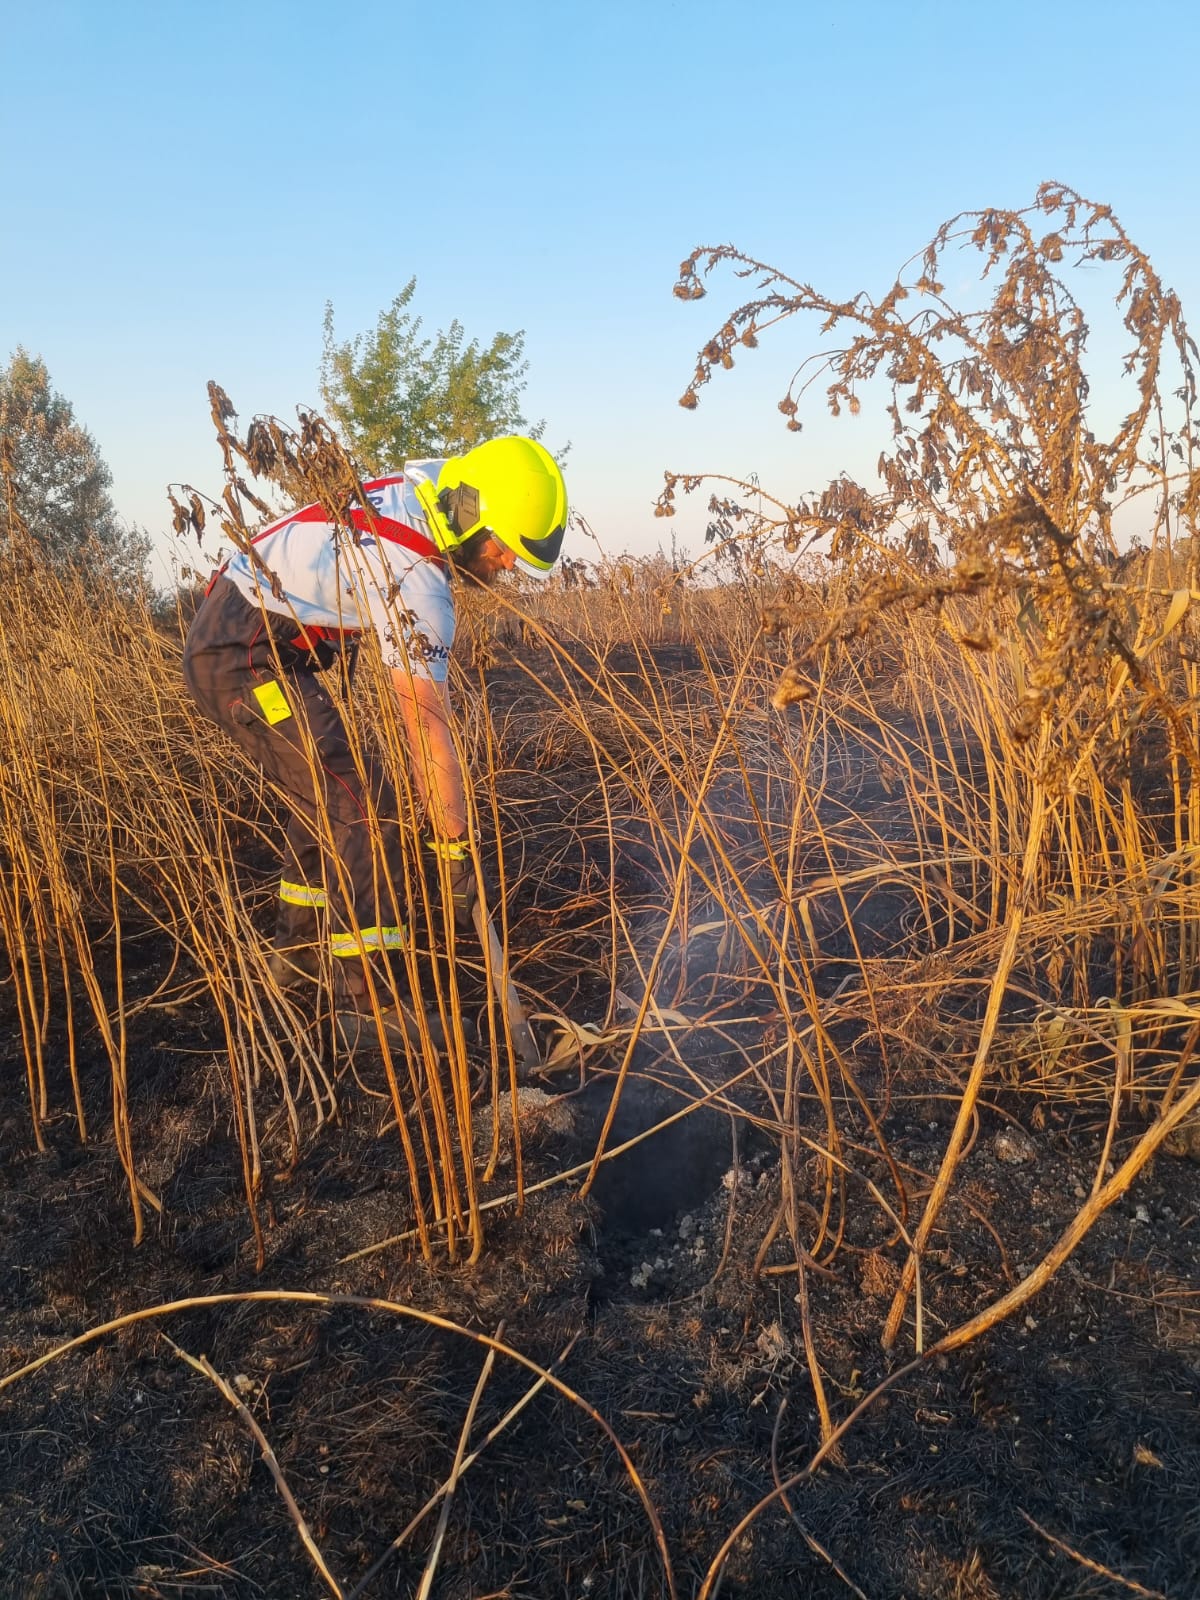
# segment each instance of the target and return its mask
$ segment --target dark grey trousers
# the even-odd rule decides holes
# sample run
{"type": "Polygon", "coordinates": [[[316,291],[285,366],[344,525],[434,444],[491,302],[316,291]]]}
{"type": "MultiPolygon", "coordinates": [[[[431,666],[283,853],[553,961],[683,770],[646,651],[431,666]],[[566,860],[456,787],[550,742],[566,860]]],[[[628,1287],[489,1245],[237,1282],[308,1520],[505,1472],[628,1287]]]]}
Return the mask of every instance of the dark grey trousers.
{"type": "Polygon", "coordinates": [[[331,951],[340,957],[402,947],[405,938],[403,858],[397,799],[379,763],[367,754],[361,776],[342,713],[322,680],[316,655],[292,643],[298,628],[289,616],[266,616],[227,579],[219,576],[198,610],[188,634],[183,657],[184,682],[200,710],[251,756],[285,798],[290,810],[283,867],[283,888],[298,893],[281,895],[281,929],[290,924],[286,904],[328,905],[331,951]]]}

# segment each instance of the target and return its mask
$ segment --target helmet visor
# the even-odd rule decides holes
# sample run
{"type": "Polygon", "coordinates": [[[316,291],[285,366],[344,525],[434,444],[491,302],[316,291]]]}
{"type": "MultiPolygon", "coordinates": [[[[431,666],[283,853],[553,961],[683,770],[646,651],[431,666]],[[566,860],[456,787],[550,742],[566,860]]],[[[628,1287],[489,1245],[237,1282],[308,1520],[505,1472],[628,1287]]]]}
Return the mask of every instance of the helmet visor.
{"type": "Polygon", "coordinates": [[[520,538],[512,545],[518,557],[523,557],[545,570],[549,569],[558,559],[565,535],[565,525],[560,525],[540,539],[520,538]]]}

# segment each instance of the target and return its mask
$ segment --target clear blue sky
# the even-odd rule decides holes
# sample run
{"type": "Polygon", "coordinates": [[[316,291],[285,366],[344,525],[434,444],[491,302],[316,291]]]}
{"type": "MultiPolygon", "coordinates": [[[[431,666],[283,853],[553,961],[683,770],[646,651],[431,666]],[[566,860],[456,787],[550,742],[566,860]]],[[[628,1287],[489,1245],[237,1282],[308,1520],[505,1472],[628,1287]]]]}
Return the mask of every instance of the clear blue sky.
{"type": "MultiPolygon", "coordinates": [[[[216,493],[222,484],[204,396],[209,377],[225,386],[244,418],[317,402],[323,308],[331,300],[342,336],[365,330],[413,273],[429,331],[459,317],[471,335],[524,328],[530,365],[526,415],[545,419],[552,448],[568,440],[571,496],[611,549],[649,550],[672,529],[650,513],[665,468],[758,474],[764,486],[790,499],[877,451],[881,434],[866,417],[788,435],[774,405],[814,335],[793,322],[706,389],[697,413],[677,407],[698,347],[740,297],[728,275],[694,305],[671,297],[678,262],[696,245],[730,242],[837,296],[882,291],[943,220],[963,208],[1025,205],[1046,177],[1110,203],[1200,324],[1193,87],[1199,30],[1196,5],[1168,2],[1141,13],[1115,0],[1010,0],[998,5],[879,0],[853,5],[607,0],[602,4],[356,4],[6,0],[0,5],[0,113],[5,235],[0,255],[0,362],[19,344],[42,357],[111,466],[119,512],[156,533],[168,527],[165,483],[183,479],[216,493]]],[[[702,516],[677,519],[695,550],[702,516]]]]}

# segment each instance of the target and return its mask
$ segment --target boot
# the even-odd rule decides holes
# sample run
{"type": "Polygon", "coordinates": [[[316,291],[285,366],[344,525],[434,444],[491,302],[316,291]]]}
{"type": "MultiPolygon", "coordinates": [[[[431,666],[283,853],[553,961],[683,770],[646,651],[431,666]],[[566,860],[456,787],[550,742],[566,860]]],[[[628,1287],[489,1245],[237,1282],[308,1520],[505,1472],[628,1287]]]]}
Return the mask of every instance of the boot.
{"type": "Polygon", "coordinates": [[[301,946],[273,947],[267,959],[267,968],[273,980],[281,989],[298,989],[317,984],[321,976],[318,946],[306,944],[301,946]]]}
{"type": "Polygon", "coordinates": [[[283,990],[306,989],[318,983],[321,976],[321,915],[317,907],[297,905],[281,899],[278,904],[276,927],[267,961],[267,968],[274,982],[283,990]]]}
{"type": "MultiPolygon", "coordinates": [[[[352,957],[334,959],[334,1026],[343,1049],[349,1054],[378,1051],[381,1030],[391,1050],[403,1052],[406,1042],[417,1050],[421,1050],[421,1029],[416,1013],[410,1006],[394,1001],[385,974],[376,975],[377,1008],[373,1005],[365,974],[358,960],[352,957]]],[[[444,1051],[445,1039],[439,1016],[426,1013],[426,1022],[429,1036],[435,1049],[444,1051]]]]}

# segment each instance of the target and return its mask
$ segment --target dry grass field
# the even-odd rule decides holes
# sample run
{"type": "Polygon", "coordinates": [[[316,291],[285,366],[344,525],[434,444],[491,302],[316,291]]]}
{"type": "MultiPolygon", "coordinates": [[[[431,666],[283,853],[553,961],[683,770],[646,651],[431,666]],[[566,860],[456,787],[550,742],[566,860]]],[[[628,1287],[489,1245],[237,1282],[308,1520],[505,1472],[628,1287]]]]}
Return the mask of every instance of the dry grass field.
{"type": "MultiPolygon", "coordinates": [[[[0,1065],[0,1591],[15,1596],[648,1596],[1003,1600],[1200,1593],[1200,1183],[1200,623],[1190,345],[1177,308],[1106,211],[1054,190],[1039,238],[1026,214],[986,213],[944,233],[922,260],[932,310],[832,305],[773,273],[707,345],[686,398],[770,323],[804,310],[859,322],[825,376],[835,406],[886,377],[894,424],[877,498],[844,483],[810,505],[679,477],[666,493],[710,492],[715,580],[661,558],[577,569],[529,594],[499,590],[470,600],[455,674],[463,753],[474,775],[481,881],[545,1065],[521,1088],[482,949],[450,931],[415,855],[402,889],[415,935],[406,963],[449,1024],[449,1046],[366,1067],[338,1056],[323,986],[299,998],[270,979],[279,804],[237,752],[192,715],[180,682],[181,623],[52,572],[16,545],[3,555],[10,606],[0,641],[0,1003],[9,1024],[0,1065]],[[1057,266],[1065,252],[1113,265],[1130,346],[1130,403],[1106,440],[1084,427],[1081,339],[1057,266]],[[994,301],[973,320],[937,311],[939,256],[964,230],[1001,278],[994,301]],[[1142,546],[1119,557],[1109,535],[1121,493],[1147,508],[1142,546]]],[[[237,439],[215,394],[233,484],[244,462],[337,503],[350,469],[318,427],[237,439]]],[[[397,729],[368,658],[347,705],[414,805],[397,729]]],[[[684,263],[680,292],[695,299],[715,251],[684,263]]],[[[222,511],[231,538],[245,534],[236,491],[222,511]]],[[[181,525],[191,538],[204,508],[181,497],[181,525]]]]}

